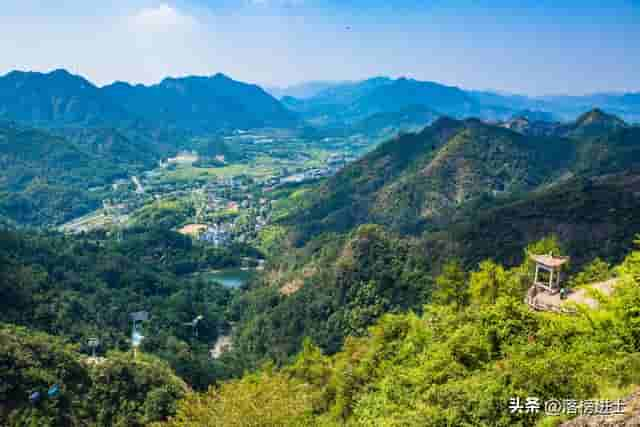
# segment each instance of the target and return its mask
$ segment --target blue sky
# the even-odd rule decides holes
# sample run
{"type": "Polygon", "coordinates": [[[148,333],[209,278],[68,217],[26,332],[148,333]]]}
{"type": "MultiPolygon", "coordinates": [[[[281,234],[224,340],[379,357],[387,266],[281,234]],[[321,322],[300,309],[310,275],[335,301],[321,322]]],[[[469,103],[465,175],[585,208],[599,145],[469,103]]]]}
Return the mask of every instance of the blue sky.
{"type": "Polygon", "coordinates": [[[265,85],[286,85],[303,81],[360,79],[378,75],[405,76],[469,88],[531,94],[579,94],[606,91],[640,91],[640,1],[610,0],[606,2],[587,0],[490,1],[480,0],[419,1],[399,0],[115,0],[107,3],[86,0],[10,0],[0,17],[3,36],[0,40],[0,74],[13,69],[46,71],[56,68],[66,68],[100,84],[121,80],[154,84],[166,76],[209,75],[222,72],[237,79],[265,85]]]}

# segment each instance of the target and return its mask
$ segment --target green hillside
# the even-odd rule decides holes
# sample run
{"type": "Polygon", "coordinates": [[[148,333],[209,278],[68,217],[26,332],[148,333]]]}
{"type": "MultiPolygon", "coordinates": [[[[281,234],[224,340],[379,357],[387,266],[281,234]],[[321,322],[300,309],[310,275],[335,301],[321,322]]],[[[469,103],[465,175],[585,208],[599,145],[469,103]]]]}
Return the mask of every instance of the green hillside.
{"type": "Polygon", "coordinates": [[[640,207],[638,128],[617,128],[603,135],[586,138],[531,137],[474,120],[458,121],[444,118],[417,134],[403,135],[383,145],[328,180],[295,196],[280,224],[283,244],[263,282],[241,297],[238,342],[250,364],[264,356],[284,362],[299,349],[304,337],[309,337],[326,352],[339,350],[345,337],[358,334],[382,314],[391,311],[418,310],[431,299],[435,284],[434,278],[453,260],[465,268],[472,268],[485,259],[493,259],[510,267],[523,263],[523,247],[548,236],[556,236],[564,252],[572,257],[571,274],[598,256],[610,263],[620,263],[640,228],[636,213],[640,207]]]}
{"type": "Polygon", "coordinates": [[[86,355],[79,353],[78,346],[71,345],[60,338],[22,328],[0,323],[0,376],[2,383],[0,390],[0,423],[4,426],[71,426],[90,425],[107,427],[116,425],[141,426],[164,419],[175,412],[176,401],[185,395],[188,389],[185,383],[174,375],[166,363],[150,356],[144,356],[133,362],[129,355],[112,352],[104,362],[96,364],[88,364],[86,355]],[[54,387],[58,387],[59,392],[51,397],[47,393],[54,387]],[[39,393],[38,400],[32,400],[33,393],[39,393]]]}
{"type": "Polygon", "coordinates": [[[192,76],[181,78],[167,78],[158,84],[147,86],[117,82],[104,87],[98,87],[84,78],[61,69],[46,73],[14,71],[0,77],[0,120],[13,120],[30,125],[55,128],[69,126],[98,127],[116,127],[133,126],[142,121],[150,128],[161,128],[166,127],[199,133],[214,133],[226,128],[279,127],[293,127],[298,122],[295,114],[288,110],[278,101],[258,86],[236,81],[222,74],[204,77],[192,76]]]}
{"type": "Polygon", "coordinates": [[[143,118],[153,123],[159,123],[198,133],[216,132],[225,129],[265,127],[288,127],[297,125],[297,117],[278,101],[259,87],[234,80],[222,74],[207,77],[195,76],[180,78],[167,78],[158,84],[149,86],[136,85],[120,82],[101,88],[101,93],[115,104],[120,106],[133,116],[143,118]]]}
{"type": "MultiPolygon", "coordinates": [[[[122,131],[113,128],[75,127],[57,128],[55,132],[36,129],[9,122],[0,122],[0,166],[3,172],[0,178],[0,214],[22,225],[38,226],[59,224],[83,215],[101,205],[102,197],[99,192],[89,190],[110,185],[114,180],[134,175],[153,166],[167,151],[166,137],[161,134],[152,137],[147,131],[133,127],[122,131]]],[[[177,150],[175,141],[173,151],[177,150]]]]}
{"type": "Polygon", "coordinates": [[[229,374],[219,365],[210,365],[208,357],[209,345],[228,328],[226,310],[233,292],[219,284],[196,280],[190,276],[193,272],[235,266],[231,253],[227,250],[193,245],[190,238],[171,231],[156,230],[129,230],[120,243],[98,234],[84,237],[52,236],[30,233],[0,232],[0,322],[15,324],[62,337],[81,346],[87,352],[86,342],[89,337],[98,337],[102,343],[99,355],[106,350],[129,351],[131,327],[129,313],[144,310],[150,313],[151,319],[145,327],[146,338],[141,351],[161,357],[192,387],[205,388],[218,378],[229,374]],[[184,325],[199,315],[205,316],[198,326],[197,338],[192,328],[184,325]]]}
{"type": "Polygon", "coordinates": [[[104,155],[94,155],[90,150],[72,143],[62,138],[37,130],[6,124],[0,127],[0,166],[3,171],[0,181],[0,214],[22,224],[39,225],[60,223],[83,214],[97,207],[100,202],[95,195],[86,191],[92,187],[101,186],[128,173],[127,164],[118,160],[115,152],[104,155]]]}
{"type": "Polygon", "coordinates": [[[49,73],[28,72],[14,71],[0,77],[0,119],[7,120],[13,120],[45,126],[57,126],[73,124],[92,125],[117,122],[133,118],[125,110],[113,102],[102,93],[100,89],[82,77],[70,73],[65,70],[56,70],[49,73]]]}
{"type": "Polygon", "coordinates": [[[541,406],[552,399],[622,399],[640,385],[640,332],[637,319],[637,308],[640,303],[640,252],[634,250],[616,270],[617,286],[612,297],[602,299],[598,309],[580,308],[574,316],[531,311],[523,301],[521,281],[527,265],[509,269],[488,260],[470,272],[448,270],[436,280],[435,293],[456,298],[437,298],[419,314],[386,315],[372,327],[364,337],[348,339],[343,350],[334,355],[326,355],[308,340],[293,363],[280,369],[264,368],[254,374],[210,390],[205,394],[190,394],[179,404],[175,418],[161,425],[173,427],[212,425],[347,426],[377,425],[388,426],[555,426],[572,415],[545,415],[545,410],[529,411],[520,408],[529,397],[538,398],[541,406]]]}
{"type": "Polygon", "coordinates": [[[635,214],[640,208],[640,174],[636,173],[624,173],[593,178],[572,180],[550,189],[538,191],[521,198],[496,204],[494,200],[486,200],[470,207],[468,212],[458,213],[459,221],[441,229],[425,233],[423,237],[423,250],[430,252],[438,264],[452,258],[462,258],[469,266],[487,258],[493,258],[511,266],[522,261],[521,247],[550,234],[556,235],[572,258],[572,263],[577,267],[597,256],[618,263],[631,245],[634,235],[640,232],[640,222],[635,214]]]}
{"type": "Polygon", "coordinates": [[[383,313],[412,309],[418,311],[431,300],[436,284],[434,279],[454,259],[460,267],[472,269],[485,259],[492,259],[509,267],[517,266],[524,261],[523,247],[552,235],[561,244],[563,252],[572,257],[569,273],[574,274],[596,257],[611,263],[621,262],[640,230],[640,222],[635,214],[640,208],[640,175],[628,173],[600,178],[576,180],[497,205],[491,200],[479,203],[459,213],[460,220],[420,235],[401,236],[391,233],[380,226],[364,225],[345,235],[329,234],[312,239],[301,249],[287,251],[263,282],[241,297],[239,347],[245,356],[274,358],[285,361],[299,349],[304,337],[309,337],[325,351],[332,352],[340,348],[345,337],[359,334],[383,313]],[[296,290],[290,294],[281,292],[287,289],[296,290]]]}
{"type": "Polygon", "coordinates": [[[582,119],[571,126],[574,133],[571,137],[527,135],[471,119],[463,121],[440,119],[418,134],[402,135],[385,143],[322,184],[282,222],[293,230],[294,242],[303,243],[312,236],[324,232],[344,232],[359,224],[370,222],[386,225],[403,232],[411,232],[448,223],[461,211],[482,199],[495,199],[497,203],[506,198],[551,186],[575,176],[594,176],[618,172],[636,168],[640,161],[640,128],[624,126],[603,127],[599,124],[595,127],[599,132],[594,132],[594,122],[587,123],[582,119]]]}
{"type": "Polygon", "coordinates": [[[397,112],[381,112],[373,114],[361,120],[353,125],[352,132],[361,133],[370,137],[381,140],[388,140],[397,133],[402,132],[406,133],[411,132],[418,132],[436,120],[441,115],[429,108],[420,105],[408,106],[397,112]]]}

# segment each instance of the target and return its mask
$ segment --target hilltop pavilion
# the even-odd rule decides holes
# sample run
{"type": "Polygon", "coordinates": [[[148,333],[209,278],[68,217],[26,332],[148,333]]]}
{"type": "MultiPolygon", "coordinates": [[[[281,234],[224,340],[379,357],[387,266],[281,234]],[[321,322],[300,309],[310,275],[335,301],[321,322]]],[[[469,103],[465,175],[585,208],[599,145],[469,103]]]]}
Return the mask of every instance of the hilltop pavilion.
{"type": "Polygon", "coordinates": [[[561,274],[562,267],[569,261],[569,257],[560,257],[554,256],[550,253],[546,255],[529,254],[529,257],[535,262],[536,266],[534,280],[534,285],[552,293],[556,293],[560,290],[561,274]],[[542,277],[548,275],[548,279],[542,277]]]}

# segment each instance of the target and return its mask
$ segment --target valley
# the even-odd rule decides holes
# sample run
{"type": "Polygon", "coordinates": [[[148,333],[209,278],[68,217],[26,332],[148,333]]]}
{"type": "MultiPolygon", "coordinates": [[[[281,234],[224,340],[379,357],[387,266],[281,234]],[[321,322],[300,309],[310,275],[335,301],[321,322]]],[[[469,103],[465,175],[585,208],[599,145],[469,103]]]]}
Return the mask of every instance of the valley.
{"type": "MultiPolygon", "coordinates": [[[[582,108],[588,100],[516,98],[405,78],[377,78],[319,86],[277,99],[259,87],[221,75],[166,78],[154,85],[115,83],[100,87],[81,77],[59,69],[50,73],[13,72],[0,78],[0,314],[0,375],[11,379],[0,392],[0,423],[54,422],[50,425],[206,425],[206,418],[264,426],[420,425],[420,420],[434,420],[431,425],[535,426],[550,420],[542,414],[518,414],[505,408],[512,395],[619,398],[638,387],[638,249],[640,198],[640,134],[635,107],[612,95],[598,108],[582,108]],[[531,254],[566,260],[561,282],[571,308],[548,312],[525,300],[536,276],[531,254]],[[56,385],[63,390],[61,400],[34,401],[33,395],[56,385]],[[600,282],[607,284],[606,295],[590,295],[600,282]],[[5,404],[9,396],[20,396],[15,404],[5,404]],[[97,399],[109,393],[126,398],[97,399]],[[586,380],[578,373],[595,372],[586,380]],[[83,393],[97,398],[86,402],[83,393]]],[[[559,293],[542,300],[564,305],[559,293]]]]}
{"type": "Polygon", "coordinates": [[[212,156],[200,155],[196,150],[179,152],[176,156],[159,160],[155,168],[93,188],[92,192],[104,195],[101,208],[60,225],[59,231],[77,233],[104,230],[115,234],[129,227],[147,223],[160,215],[169,228],[218,247],[235,242],[255,242],[262,229],[270,225],[272,216],[280,215],[277,208],[282,200],[283,188],[304,186],[335,174],[370,146],[358,139],[325,137],[319,140],[299,132],[271,129],[252,131],[237,130],[227,135],[218,136],[225,146],[234,147],[212,156]]]}

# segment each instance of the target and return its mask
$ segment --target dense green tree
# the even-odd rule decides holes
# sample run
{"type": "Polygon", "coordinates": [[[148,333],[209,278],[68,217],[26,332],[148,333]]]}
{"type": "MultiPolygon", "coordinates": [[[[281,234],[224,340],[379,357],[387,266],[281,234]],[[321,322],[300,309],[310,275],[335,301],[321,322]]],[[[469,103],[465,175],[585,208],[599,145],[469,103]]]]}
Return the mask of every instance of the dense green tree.
{"type": "MultiPolygon", "coordinates": [[[[304,398],[308,400],[307,410],[313,413],[316,426],[401,426],[410,425],[433,426],[488,426],[497,427],[555,425],[561,418],[544,416],[544,412],[512,411],[509,402],[518,398],[522,404],[530,397],[539,399],[542,405],[550,399],[615,399],[631,392],[640,381],[640,360],[638,353],[640,338],[640,265],[638,251],[633,251],[617,269],[619,277],[615,292],[598,307],[586,309],[574,316],[531,311],[520,296],[512,295],[511,283],[520,284],[521,268],[507,269],[491,261],[483,262],[479,270],[470,274],[475,304],[430,304],[422,314],[385,315],[370,328],[367,335],[357,338],[347,338],[341,350],[333,355],[325,355],[307,339],[293,364],[280,370],[262,369],[257,380],[255,375],[181,402],[179,425],[207,425],[206,419],[227,419],[232,416],[236,425],[260,425],[255,418],[255,409],[246,409],[248,416],[244,418],[237,406],[228,403],[236,396],[249,395],[261,403],[259,396],[273,389],[273,385],[285,381],[292,389],[281,400],[302,394],[294,386],[304,384],[304,398]]],[[[288,426],[303,425],[294,413],[278,419],[275,425],[288,426]]],[[[283,414],[282,408],[267,401],[274,414],[283,414]]],[[[455,268],[453,277],[460,277],[459,268],[455,268]]]]}
{"type": "Polygon", "coordinates": [[[451,260],[444,265],[441,274],[435,279],[435,287],[432,294],[432,302],[438,304],[452,304],[459,308],[463,308],[469,303],[469,290],[468,275],[463,269],[462,265],[459,260],[451,260]]]}
{"type": "Polygon", "coordinates": [[[173,373],[166,363],[147,355],[142,355],[134,361],[131,354],[112,352],[96,363],[90,363],[85,355],[78,352],[78,347],[70,345],[60,338],[18,327],[0,323],[0,424],[4,426],[83,426],[87,425],[104,426],[143,426],[150,422],[165,419],[175,412],[175,404],[187,391],[187,385],[173,373]],[[59,391],[49,396],[49,391],[56,387],[59,391]]]}
{"type": "Polygon", "coordinates": [[[469,283],[471,301],[475,304],[482,305],[495,304],[499,296],[508,294],[507,289],[509,279],[505,270],[502,266],[497,264],[491,260],[487,260],[480,263],[478,271],[471,272],[469,283]]]}

